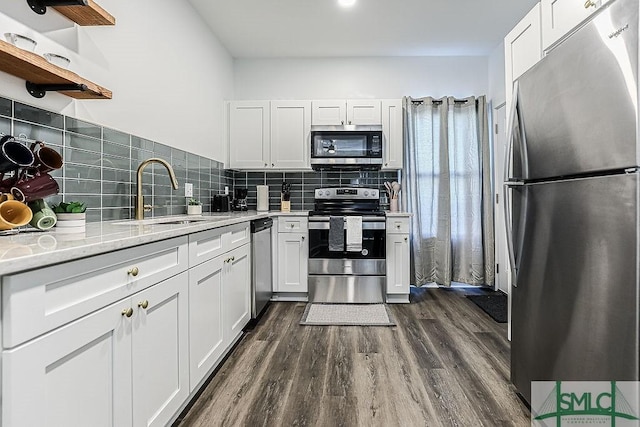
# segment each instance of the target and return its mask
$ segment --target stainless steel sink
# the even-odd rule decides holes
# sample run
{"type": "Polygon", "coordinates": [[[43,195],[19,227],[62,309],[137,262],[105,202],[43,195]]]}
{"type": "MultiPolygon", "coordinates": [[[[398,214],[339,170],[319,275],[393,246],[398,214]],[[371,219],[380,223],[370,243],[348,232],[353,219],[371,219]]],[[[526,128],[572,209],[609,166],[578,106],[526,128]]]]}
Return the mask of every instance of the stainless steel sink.
{"type": "Polygon", "coordinates": [[[129,226],[142,225],[178,225],[183,224],[185,225],[199,223],[221,221],[231,218],[231,216],[210,216],[194,217],[180,216],[178,217],[175,216],[171,217],[166,217],[137,220],[122,221],[112,223],[115,225],[125,225],[129,226]]]}

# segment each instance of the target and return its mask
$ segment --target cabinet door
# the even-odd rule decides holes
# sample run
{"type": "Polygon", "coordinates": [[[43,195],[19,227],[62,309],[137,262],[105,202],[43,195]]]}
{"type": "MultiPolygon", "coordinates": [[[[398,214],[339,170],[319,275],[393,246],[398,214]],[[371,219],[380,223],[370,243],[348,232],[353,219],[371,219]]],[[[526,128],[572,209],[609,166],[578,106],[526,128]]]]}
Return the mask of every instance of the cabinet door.
{"type": "Polygon", "coordinates": [[[346,124],[346,104],[345,100],[316,100],[312,102],[312,125],[342,125],[346,124]]]}
{"type": "Polygon", "coordinates": [[[197,266],[189,270],[189,317],[190,351],[189,355],[190,361],[190,382],[192,391],[211,369],[220,357],[224,351],[222,313],[222,297],[223,267],[227,267],[224,260],[228,258],[225,254],[197,266]]]}
{"type": "Polygon", "coordinates": [[[403,165],[403,116],[402,100],[382,100],[382,118],[383,140],[383,155],[384,159],[382,169],[402,169],[403,165]]]}
{"type": "Polygon", "coordinates": [[[307,233],[278,233],[278,280],[275,291],[280,292],[308,292],[308,244],[307,233]]]}
{"type": "Polygon", "coordinates": [[[407,234],[387,234],[386,244],[387,262],[387,294],[409,294],[409,289],[409,235],[407,234]]]}
{"type": "Polygon", "coordinates": [[[132,297],[133,315],[132,351],[133,375],[133,418],[134,426],[166,426],[171,418],[178,410],[189,395],[188,334],[188,274],[184,272],[137,294],[132,297]]]}
{"type": "Polygon", "coordinates": [[[244,327],[249,321],[251,316],[251,264],[250,245],[247,244],[228,253],[224,256],[225,260],[224,272],[222,288],[222,306],[225,347],[241,334],[244,327]]]}
{"type": "Polygon", "coordinates": [[[237,101],[230,103],[229,118],[229,141],[230,167],[241,169],[263,169],[269,165],[270,135],[269,101],[237,101]]]}
{"type": "Polygon", "coordinates": [[[513,83],[517,78],[534,65],[542,58],[541,29],[540,4],[536,4],[533,8],[514,28],[505,38],[505,74],[506,94],[507,112],[510,113],[510,108],[513,89],[513,83]]]}
{"type": "Polygon", "coordinates": [[[50,426],[102,426],[109,427],[132,426],[131,393],[131,343],[132,319],[122,315],[122,310],[131,307],[130,297],[123,302],[113,304],[18,347],[2,352],[2,425],[15,427],[50,426]]]}
{"type": "Polygon", "coordinates": [[[353,125],[382,125],[381,100],[347,100],[347,120],[346,124],[353,125]]]}
{"type": "Polygon", "coordinates": [[[271,101],[271,167],[279,169],[300,169],[309,168],[309,161],[311,117],[311,101],[271,101]]]}
{"type": "Polygon", "coordinates": [[[541,0],[542,44],[543,51],[547,49],[596,11],[609,0],[594,0],[585,2],[572,0],[541,0]]]}

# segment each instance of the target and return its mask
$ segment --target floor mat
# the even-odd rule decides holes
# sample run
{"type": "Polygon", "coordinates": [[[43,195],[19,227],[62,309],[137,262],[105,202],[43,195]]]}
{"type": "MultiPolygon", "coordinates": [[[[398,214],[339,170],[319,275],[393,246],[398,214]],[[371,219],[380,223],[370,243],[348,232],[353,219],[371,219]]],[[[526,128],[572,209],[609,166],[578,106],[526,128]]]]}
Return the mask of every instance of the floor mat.
{"type": "Polygon", "coordinates": [[[500,323],[507,323],[508,318],[507,315],[507,295],[497,291],[495,294],[483,295],[467,295],[466,297],[473,302],[497,322],[500,323]]]}
{"type": "Polygon", "coordinates": [[[300,323],[302,325],[321,325],[328,326],[332,325],[347,326],[396,326],[386,304],[325,304],[309,303],[306,307],[300,323]]]}

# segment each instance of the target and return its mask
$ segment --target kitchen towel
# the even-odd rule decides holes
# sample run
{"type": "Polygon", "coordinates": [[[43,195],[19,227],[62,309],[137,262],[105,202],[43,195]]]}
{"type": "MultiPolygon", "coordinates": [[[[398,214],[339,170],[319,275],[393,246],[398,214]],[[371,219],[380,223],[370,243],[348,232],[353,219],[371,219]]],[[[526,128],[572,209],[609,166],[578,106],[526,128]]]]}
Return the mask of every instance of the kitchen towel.
{"type": "Polygon", "coordinates": [[[344,251],[344,217],[340,216],[330,216],[329,223],[329,235],[328,237],[329,251],[344,251]]]}
{"type": "Polygon", "coordinates": [[[269,187],[266,185],[257,185],[257,211],[269,211],[269,187]]]}
{"type": "Polygon", "coordinates": [[[347,216],[346,219],[346,250],[353,252],[358,252],[362,251],[362,216],[347,216]]]}

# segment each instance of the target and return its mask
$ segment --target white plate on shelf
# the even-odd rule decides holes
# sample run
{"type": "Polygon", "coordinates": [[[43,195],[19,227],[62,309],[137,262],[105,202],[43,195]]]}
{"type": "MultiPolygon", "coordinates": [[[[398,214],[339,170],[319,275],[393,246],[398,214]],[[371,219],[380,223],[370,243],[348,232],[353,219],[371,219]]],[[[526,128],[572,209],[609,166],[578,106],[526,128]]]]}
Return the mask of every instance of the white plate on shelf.
{"type": "Polygon", "coordinates": [[[28,37],[19,34],[13,33],[5,33],[4,35],[8,42],[17,47],[25,50],[33,52],[37,44],[36,41],[28,37]]]}
{"type": "Polygon", "coordinates": [[[43,56],[47,61],[59,67],[67,69],[70,63],[70,59],[60,55],[52,53],[47,53],[43,54],[43,56]]]}

